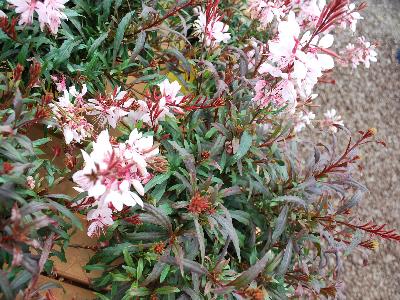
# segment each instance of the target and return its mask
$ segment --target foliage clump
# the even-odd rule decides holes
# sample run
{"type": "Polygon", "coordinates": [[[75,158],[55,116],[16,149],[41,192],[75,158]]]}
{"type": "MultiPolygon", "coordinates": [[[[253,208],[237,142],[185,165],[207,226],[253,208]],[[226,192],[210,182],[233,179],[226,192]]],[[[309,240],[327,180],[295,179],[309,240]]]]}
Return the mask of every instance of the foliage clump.
{"type": "Polygon", "coordinates": [[[370,143],[385,144],[375,138],[376,130],[371,128],[351,135],[335,109],[329,109],[317,119],[317,95],[312,92],[317,84],[334,82],[331,71],[335,64],[367,67],[376,60],[375,45],[361,37],[341,51],[333,50],[334,35],[349,29],[354,32],[364,5],[344,0],[302,0],[168,1],[9,0],[0,2],[1,73],[0,78],[0,262],[2,266],[0,288],[5,299],[14,299],[18,293],[27,299],[40,298],[40,291],[52,285],[37,286],[39,273],[53,274],[52,259],[56,256],[63,260],[74,228],[83,229],[76,215],[84,215],[88,222],[88,235],[99,242],[86,270],[102,270],[102,275],[91,283],[100,299],[223,299],[341,298],[342,258],[352,251],[376,250],[379,238],[400,241],[398,234],[368,220],[361,221],[352,211],[368,190],[357,179],[360,146],[370,143]],[[74,187],[68,194],[57,192],[68,184],[74,187]]]}

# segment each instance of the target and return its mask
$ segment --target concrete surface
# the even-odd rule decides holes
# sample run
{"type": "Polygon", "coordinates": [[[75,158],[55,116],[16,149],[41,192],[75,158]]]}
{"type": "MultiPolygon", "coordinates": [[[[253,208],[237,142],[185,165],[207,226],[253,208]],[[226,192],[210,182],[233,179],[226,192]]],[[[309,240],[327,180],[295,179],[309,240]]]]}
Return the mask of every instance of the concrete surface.
{"type": "MultiPolygon", "coordinates": [[[[376,146],[365,147],[363,151],[364,163],[364,169],[361,180],[369,187],[370,193],[361,204],[358,210],[362,219],[366,221],[372,220],[380,224],[388,223],[388,228],[395,228],[400,231],[400,124],[400,65],[396,58],[396,52],[400,47],[400,0],[367,0],[368,6],[362,15],[366,18],[358,24],[356,35],[364,35],[370,40],[377,40],[380,44],[378,62],[371,65],[371,69],[365,69],[361,66],[353,72],[351,68],[337,68],[334,74],[337,81],[336,85],[323,85],[319,100],[324,108],[336,108],[345,120],[345,125],[353,131],[373,127],[378,128],[378,136],[387,142],[387,148],[376,146]]],[[[400,299],[400,242],[381,241],[379,250],[369,255],[368,266],[362,266],[362,258],[358,255],[351,255],[345,264],[345,275],[346,293],[347,299],[356,300],[400,299]]]]}

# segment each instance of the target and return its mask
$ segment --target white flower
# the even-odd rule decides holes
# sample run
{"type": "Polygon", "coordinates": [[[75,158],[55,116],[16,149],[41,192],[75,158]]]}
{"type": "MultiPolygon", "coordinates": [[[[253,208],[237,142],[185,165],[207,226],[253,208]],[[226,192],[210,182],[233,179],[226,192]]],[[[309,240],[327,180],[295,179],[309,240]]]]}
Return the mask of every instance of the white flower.
{"type": "Polygon", "coordinates": [[[323,123],[324,126],[328,127],[328,128],[331,132],[336,133],[337,131],[338,126],[344,126],[344,123],[340,115],[337,115],[337,113],[335,109],[330,109],[332,110],[329,110],[324,113],[325,119],[323,123]]]}
{"type": "Polygon", "coordinates": [[[19,26],[20,25],[28,25],[32,24],[33,20],[33,15],[36,9],[36,5],[37,5],[36,1],[28,0],[8,0],[6,1],[15,6],[15,12],[20,14],[19,26]]]}
{"type": "Polygon", "coordinates": [[[112,128],[116,128],[118,122],[125,116],[129,114],[129,108],[135,100],[129,97],[128,93],[125,91],[121,91],[120,86],[114,89],[112,94],[106,97],[100,96],[96,99],[89,99],[89,104],[87,106],[89,110],[88,115],[95,115],[99,117],[100,125],[105,126],[107,122],[112,128]]]}
{"type": "Polygon", "coordinates": [[[53,34],[57,34],[62,19],[68,19],[64,12],[62,11],[66,8],[64,4],[69,0],[46,0],[43,2],[37,1],[37,7],[36,11],[38,14],[38,18],[42,32],[44,29],[46,25],[53,34]]]}
{"type": "Polygon", "coordinates": [[[297,120],[294,129],[295,132],[298,133],[304,129],[307,125],[311,125],[311,121],[315,119],[315,114],[311,112],[307,112],[305,113],[302,111],[300,111],[297,117],[297,120]]]}
{"type": "Polygon", "coordinates": [[[88,221],[92,222],[91,223],[88,228],[88,235],[91,236],[100,235],[101,231],[103,231],[105,226],[106,227],[111,225],[114,223],[112,217],[112,211],[110,208],[106,207],[98,207],[97,209],[93,209],[88,212],[87,217],[88,221]]]}
{"type": "MultiPolygon", "coordinates": [[[[125,143],[111,144],[109,134],[107,130],[102,131],[94,143],[92,152],[89,154],[82,150],[84,165],[83,169],[76,172],[73,176],[73,180],[78,186],[76,190],[88,193],[88,197],[93,197],[99,206],[103,206],[110,207],[118,211],[122,210],[124,206],[134,206],[137,204],[143,207],[143,202],[141,198],[144,194],[144,188],[143,184],[147,181],[150,175],[147,170],[147,160],[158,154],[158,147],[154,146],[152,136],[143,137],[141,133],[134,129],[125,143]]],[[[97,228],[97,225],[92,225],[97,228]]]]}
{"type": "Polygon", "coordinates": [[[249,0],[248,3],[251,18],[260,21],[262,28],[266,28],[273,20],[275,17],[279,21],[285,16],[285,12],[287,8],[285,5],[285,1],[279,0],[273,0],[275,1],[267,0],[249,0]]]}
{"type": "Polygon", "coordinates": [[[63,132],[66,143],[69,144],[75,140],[78,144],[84,139],[91,136],[91,132],[93,131],[93,125],[87,122],[86,118],[81,114],[83,113],[81,108],[82,100],[83,95],[86,93],[86,87],[87,86],[83,85],[83,89],[81,93],[76,92],[76,88],[70,88],[71,93],[69,93],[67,89],[64,90],[63,95],[59,97],[57,103],[50,103],[49,105],[54,115],[53,118],[57,123],[59,129],[63,132]],[[71,101],[74,96],[74,95],[78,96],[78,97],[73,104],[71,101]]]}
{"type": "Polygon", "coordinates": [[[220,21],[217,14],[214,19],[210,20],[208,24],[207,23],[206,16],[205,12],[201,9],[198,10],[199,14],[198,19],[194,23],[194,34],[201,39],[205,39],[205,43],[207,47],[213,47],[218,46],[221,42],[226,43],[230,40],[231,36],[229,32],[229,26],[220,21]]]}

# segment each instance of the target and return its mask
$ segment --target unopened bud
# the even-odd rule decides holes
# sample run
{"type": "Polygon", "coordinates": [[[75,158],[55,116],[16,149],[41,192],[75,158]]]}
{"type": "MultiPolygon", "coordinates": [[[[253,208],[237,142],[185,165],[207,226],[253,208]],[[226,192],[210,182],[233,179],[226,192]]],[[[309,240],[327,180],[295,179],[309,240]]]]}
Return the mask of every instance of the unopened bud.
{"type": "Polygon", "coordinates": [[[169,164],[165,157],[161,156],[155,156],[157,157],[153,157],[147,161],[148,166],[153,170],[156,172],[161,173],[165,173],[167,172],[169,168],[169,164]]]}

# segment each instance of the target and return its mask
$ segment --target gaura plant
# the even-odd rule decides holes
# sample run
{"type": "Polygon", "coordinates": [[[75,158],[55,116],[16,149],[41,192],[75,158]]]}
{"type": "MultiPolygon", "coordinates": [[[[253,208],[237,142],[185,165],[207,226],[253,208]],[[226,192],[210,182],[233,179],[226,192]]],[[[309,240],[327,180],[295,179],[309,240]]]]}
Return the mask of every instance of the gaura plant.
{"type": "Polygon", "coordinates": [[[386,144],[375,139],[376,130],[372,128],[351,134],[335,109],[330,108],[318,119],[318,97],[313,91],[318,83],[334,83],[331,71],[336,64],[367,67],[376,60],[375,44],[360,36],[342,50],[333,47],[335,34],[356,33],[356,25],[366,4],[346,0],[124,1],[9,0],[0,2],[1,83],[0,168],[0,253],[1,265],[0,288],[5,299],[14,299],[18,294],[26,299],[40,298],[40,292],[52,285],[37,286],[39,273],[52,274],[52,257],[64,259],[73,226],[82,228],[76,214],[85,215],[89,223],[87,235],[99,241],[86,270],[100,270],[104,273],[91,283],[99,299],[238,299],[342,298],[342,258],[352,251],[364,252],[377,249],[380,239],[399,241],[400,236],[383,225],[360,219],[353,211],[368,190],[358,179],[359,148],[370,143],[386,144]],[[56,193],[57,187],[72,182],[76,191],[68,195],[56,193]]]}

